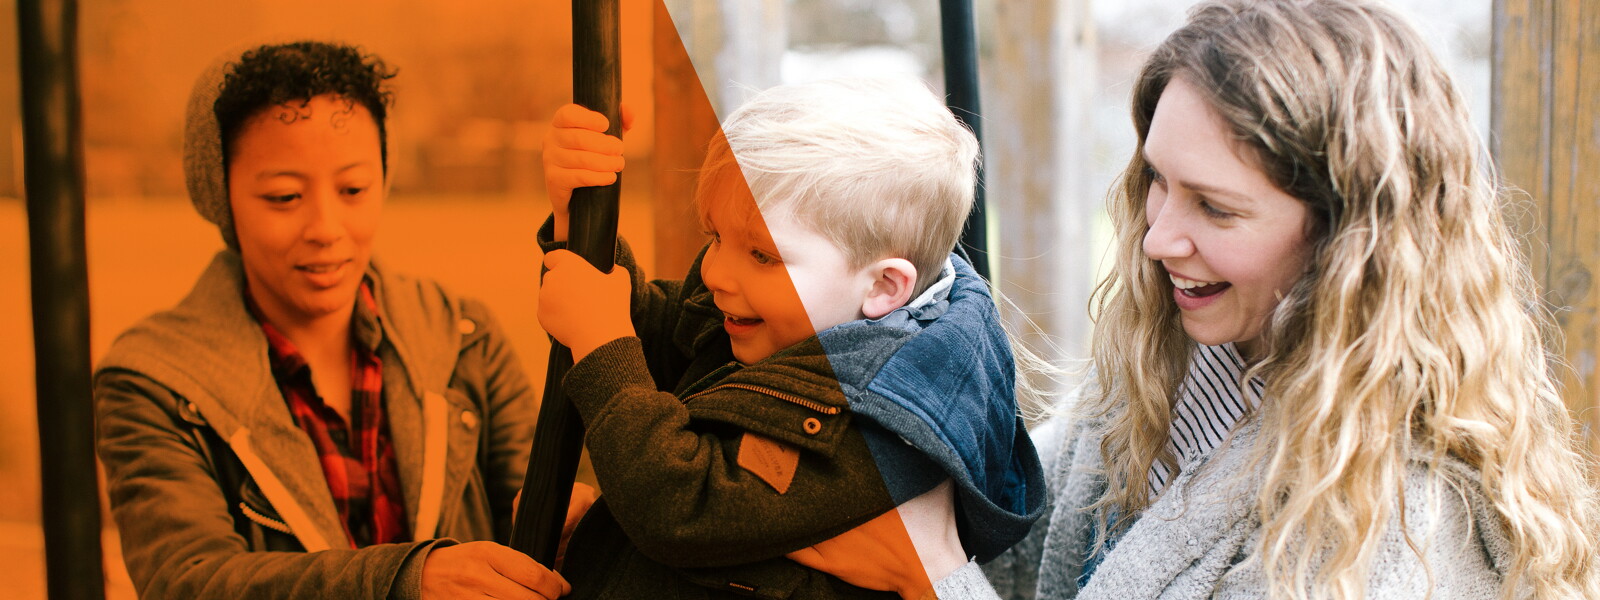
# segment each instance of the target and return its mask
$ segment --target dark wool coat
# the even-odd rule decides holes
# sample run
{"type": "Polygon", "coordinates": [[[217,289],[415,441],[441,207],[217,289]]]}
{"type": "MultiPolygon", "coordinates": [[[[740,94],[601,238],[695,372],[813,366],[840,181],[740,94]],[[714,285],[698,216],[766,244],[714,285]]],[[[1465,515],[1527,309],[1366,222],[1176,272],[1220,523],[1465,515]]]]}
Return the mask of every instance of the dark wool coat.
{"type": "MultiPolygon", "coordinates": [[[[835,372],[838,350],[813,337],[748,367],[736,363],[711,294],[700,280],[698,260],[684,281],[643,281],[625,244],[619,244],[617,263],[633,272],[633,320],[639,337],[618,339],[597,349],[573,367],[563,385],[587,427],[587,445],[603,495],[577,529],[569,545],[563,572],[573,586],[573,598],[638,598],[642,597],[895,598],[894,594],[864,590],[787,560],[784,555],[842,534],[949,477],[932,458],[914,453],[893,458],[916,461],[914,468],[936,475],[896,479],[892,491],[878,467],[913,469],[913,465],[885,464],[868,441],[904,438],[854,411],[835,372]],[[799,452],[791,479],[783,489],[740,465],[750,433],[799,452]]],[[[994,554],[1022,536],[1043,506],[1042,471],[1025,435],[1020,436],[1016,463],[1026,467],[1018,478],[1037,484],[1020,524],[994,554]]],[[[548,222],[539,235],[546,252],[562,245],[550,242],[548,222]]],[[[901,342],[909,335],[885,330],[885,335],[901,342]]]]}

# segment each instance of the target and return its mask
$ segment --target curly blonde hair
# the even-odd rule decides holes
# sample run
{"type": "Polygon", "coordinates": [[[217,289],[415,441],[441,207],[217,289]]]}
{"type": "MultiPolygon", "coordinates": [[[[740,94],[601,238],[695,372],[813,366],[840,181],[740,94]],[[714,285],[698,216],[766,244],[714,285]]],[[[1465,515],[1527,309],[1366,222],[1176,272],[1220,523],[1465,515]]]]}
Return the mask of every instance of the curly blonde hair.
{"type": "Polygon", "coordinates": [[[1409,23],[1382,4],[1360,0],[1213,0],[1191,10],[1187,22],[1154,50],[1134,86],[1132,112],[1140,144],[1108,201],[1116,237],[1113,270],[1096,288],[1093,352],[1100,391],[1083,410],[1109,419],[1102,446],[1109,487],[1098,505],[1134,514],[1153,502],[1145,479],[1156,460],[1175,468],[1175,459],[1165,450],[1174,398],[1188,367],[1193,342],[1185,335],[1166,272],[1140,248],[1148,227],[1143,206],[1152,180],[1141,152],[1161,93],[1175,76],[1195,85],[1270,180],[1309,207],[1312,255],[1307,272],[1284,296],[1263,331],[1256,360],[1244,377],[1262,376],[1266,384],[1255,458],[1265,480],[1256,499],[1264,533],[1256,551],[1278,597],[1360,598],[1384,529],[1409,503],[1439,500],[1403,497],[1408,467],[1423,467],[1430,479],[1483,490],[1510,544],[1502,596],[1600,597],[1596,571],[1596,500],[1586,458],[1577,449],[1572,418],[1559,397],[1547,344],[1559,343],[1502,211],[1504,199],[1450,78],[1409,23]],[[1447,461],[1462,461],[1482,475],[1473,480],[1454,480],[1440,467],[1447,461]]]}

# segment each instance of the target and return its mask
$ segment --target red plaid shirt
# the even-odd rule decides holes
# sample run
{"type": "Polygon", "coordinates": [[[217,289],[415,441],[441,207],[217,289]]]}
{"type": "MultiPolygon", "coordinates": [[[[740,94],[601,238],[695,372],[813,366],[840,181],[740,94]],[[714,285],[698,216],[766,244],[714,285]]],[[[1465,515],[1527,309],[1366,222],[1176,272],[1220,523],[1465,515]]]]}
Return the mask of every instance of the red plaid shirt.
{"type": "Polygon", "coordinates": [[[260,324],[269,344],[269,357],[274,377],[298,426],[308,435],[318,452],[323,471],[346,532],[354,547],[410,541],[403,495],[382,401],[382,366],[377,350],[383,336],[374,300],[366,282],[362,282],[351,324],[352,350],[350,361],[352,384],[350,424],[323,401],[314,388],[309,365],[291,341],[263,318],[257,304],[246,295],[250,310],[260,324]]]}

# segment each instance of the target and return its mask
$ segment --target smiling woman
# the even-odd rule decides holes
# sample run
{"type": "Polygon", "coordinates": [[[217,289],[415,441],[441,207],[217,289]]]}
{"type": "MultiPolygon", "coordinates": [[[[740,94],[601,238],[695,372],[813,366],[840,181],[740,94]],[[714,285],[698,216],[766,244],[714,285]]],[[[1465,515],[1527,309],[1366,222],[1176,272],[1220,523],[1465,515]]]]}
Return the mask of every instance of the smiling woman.
{"type": "Polygon", "coordinates": [[[288,339],[306,342],[319,337],[329,343],[301,343],[316,385],[328,406],[348,420],[350,416],[350,375],[343,365],[349,354],[349,329],[357,294],[370,261],[383,201],[381,135],[371,112],[355,101],[333,94],[322,94],[255,112],[225,146],[229,149],[228,188],[235,237],[243,263],[249,298],[264,320],[279,329],[288,339]]]}
{"type": "Polygon", "coordinates": [[[235,232],[252,296],[269,320],[286,327],[307,325],[329,315],[349,314],[369,259],[384,198],[380,136],[372,115],[364,106],[332,94],[322,94],[301,102],[255,113],[232,144],[228,178],[230,207],[235,219],[235,232]]]}
{"type": "Polygon", "coordinates": [[[391,72],[379,59],[338,43],[301,42],[257,48],[218,64],[195,84],[185,131],[185,169],[192,202],[228,243],[179,306],[143,320],[121,336],[98,367],[95,379],[99,446],[129,572],[144,597],[221,598],[455,598],[464,594],[552,599],[570,589],[559,576],[516,551],[489,541],[508,530],[513,498],[522,483],[533,422],[534,393],[497,324],[481,303],[452,295],[433,282],[396,275],[371,259],[387,185],[386,123],[391,72]]]}
{"type": "Polygon", "coordinates": [[[1003,598],[1599,598],[1595,493],[1584,456],[1575,451],[1573,420],[1558,395],[1545,345],[1546,314],[1503,214],[1502,199],[1458,92],[1413,26],[1380,2],[1365,0],[1208,0],[1154,51],[1135,80],[1131,111],[1138,144],[1107,204],[1115,231],[1114,264],[1096,292],[1093,373],[1063,404],[1065,414],[1032,432],[1052,483],[1056,513],[987,570],[1003,598]]]}
{"type": "Polygon", "coordinates": [[[1310,250],[1308,210],[1304,202],[1280,190],[1259,168],[1245,161],[1221,118],[1193,85],[1178,76],[1166,87],[1157,106],[1143,150],[1151,183],[1145,201],[1145,214],[1149,229],[1143,240],[1144,255],[1161,263],[1173,283],[1173,298],[1179,308],[1185,333],[1198,343],[1210,346],[1234,342],[1247,357],[1254,353],[1265,322],[1281,298],[1306,271],[1310,250]]]}

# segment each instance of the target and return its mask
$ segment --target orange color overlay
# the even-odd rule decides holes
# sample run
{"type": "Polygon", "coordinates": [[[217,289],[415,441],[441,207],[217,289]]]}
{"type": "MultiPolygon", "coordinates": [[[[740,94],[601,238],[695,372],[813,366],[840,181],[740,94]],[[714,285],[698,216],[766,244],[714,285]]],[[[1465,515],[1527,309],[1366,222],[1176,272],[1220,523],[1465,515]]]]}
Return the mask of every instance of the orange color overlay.
{"type": "MultiPolygon", "coordinates": [[[[536,313],[541,257],[532,236],[549,209],[540,189],[539,142],[552,114],[571,99],[569,4],[566,0],[486,0],[466,9],[435,3],[406,3],[403,9],[383,0],[331,3],[314,0],[226,3],[197,0],[127,0],[80,7],[80,54],[88,183],[88,242],[93,356],[98,361],[117,334],[151,313],[174,306],[222,244],[214,228],[194,214],[183,188],[180,151],[183,106],[193,80],[214,57],[250,44],[306,38],[356,43],[400,70],[390,128],[399,154],[390,157],[392,185],[374,253],[392,269],[432,278],[456,292],[485,300],[503,324],[538,390],[549,346],[536,313]]],[[[622,3],[623,100],[638,117],[623,146],[629,164],[623,188],[620,234],[630,240],[642,267],[655,276],[680,277],[704,240],[690,202],[708,141],[717,135],[715,114],[662,1],[622,3]]],[[[12,484],[0,491],[0,524],[22,550],[0,551],[0,577],[14,583],[19,597],[43,597],[43,551],[38,529],[38,467],[24,218],[20,200],[0,199],[0,330],[14,333],[0,341],[0,476],[12,484]]],[[[857,582],[894,581],[896,589],[929,589],[904,526],[892,511],[843,536],[793,555],[803,563],[841,572],[878,563],[886,570],[857,582]]],[[[121,565],[114,528],[106,518],[109,598],[133,597],[121,565]]],[[[741,177],[731,197],[753,216],[749,223],[770,239],[741,177]]],[[[787,310],[800,319],[806,314],[790,284],[787,310]]],[[[0,62],[0,81],[15,82],[15,60],[0,62]]]]}

